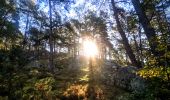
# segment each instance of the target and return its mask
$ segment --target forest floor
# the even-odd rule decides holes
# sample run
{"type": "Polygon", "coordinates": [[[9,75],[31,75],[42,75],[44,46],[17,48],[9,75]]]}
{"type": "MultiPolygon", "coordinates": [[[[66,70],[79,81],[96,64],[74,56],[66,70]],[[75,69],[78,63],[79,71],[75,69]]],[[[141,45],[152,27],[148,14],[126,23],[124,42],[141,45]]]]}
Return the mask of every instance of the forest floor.
{"type": "Polygon", "coordinates": [[[121,89],[114,86],[108,85],[106,81],[107,77],[104,73],[109,73],[109,71],[107,70],[103,70],[100,66],[100,68],[95,67],[94,66],[93,71],[89,70],[91,68],[87,66],[89,65],[84,65],[74,68],[69,68],[62,70],[61,74],[57,74],[56,78],[58,82],[57,87],[59,91],[58,92],[58,99],[61,100],[122,100],[122,95],[127,94],[127,92],[121,89]]]}

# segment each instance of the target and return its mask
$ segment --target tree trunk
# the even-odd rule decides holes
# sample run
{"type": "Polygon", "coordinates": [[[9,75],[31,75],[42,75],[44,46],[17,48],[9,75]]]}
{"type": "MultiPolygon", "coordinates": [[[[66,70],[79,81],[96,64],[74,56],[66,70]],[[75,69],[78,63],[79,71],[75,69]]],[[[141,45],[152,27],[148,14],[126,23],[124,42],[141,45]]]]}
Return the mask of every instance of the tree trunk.
{"type": "Polygon", "coordinates": [[[115,4],[114,0],[111,0],[112,5],[114,12],[114,16],[116,20],[117,26],[117,28],[122,38],[122,41],[125,49],[131,61],[132,65],[133,65],[139,68],[141,67],[140,63],[136,60],[135,55],[134,55],[132,50],[129,44],[128,39],[127,39],[124,31],[123,30],[118,17],[118,12],[116,7],[115,4]]]}
{"type": "Polygon", "coordinates": [[[29,13],[27,13],[27,18],[26,23],[24,36],[23,45],[23,49],[27,49],[25,48],[27,44],[27,37],[28,33],[27,35],[28,31],[29,21],[29,13]]]}
{"type": "Polygon", "coordinates": [[[139,39],[139,45],[140,57],[141,65],[144,66],[143,55],[143,51],[142,47],[143,49],[142,42],[142,37],[141,39],[142,35],[141,37],[142,34],[140,24],[138,28],[138,31],[139,35],[138,33],[139,37],[140,41],[139,39]]]}
{"type": "Polygon", "coordinates": [[[51,0],[49,0],[49,5],[50,17],[49,15],[50,19],[50,31],[49,38],[50,52],[49,61],[50,69],[53,73],[54,70],[54,66],[53,57],[53,43],[52,38],[53,40],[52,33],[52,17],[51,4],[51,0]]]}
{"type": "Polygon", "coordinates": [[[151,26],[150,22],[147,17],[144,11],[142,10],[141,5],[139,0],[132,0],[132,3],[134,7],[139,18],[139,20],[142,25],[144,30],[149,43],[150,49],[151,47],[151,51],[157,58],[159,55],[159,53],[156,49],[158,45],[157,38],[155,31],[155,29],[151,26]]]}
{"type": "Polygon", "coordinates": [[[76,39],[75,41],[76,37],[74,35],[73,37],[74,42],[73,46],[74,52],[73,50],[73,55],[74,61],[76,58],[77,51],[76,46],[76,39]]]}
{"type": "Polygon", "coordinates": [[[135,47],[137,60],[140,61],[140,53],[138,43],[136,39],[136,36],[134,34],[133,36],[135,47]]]}

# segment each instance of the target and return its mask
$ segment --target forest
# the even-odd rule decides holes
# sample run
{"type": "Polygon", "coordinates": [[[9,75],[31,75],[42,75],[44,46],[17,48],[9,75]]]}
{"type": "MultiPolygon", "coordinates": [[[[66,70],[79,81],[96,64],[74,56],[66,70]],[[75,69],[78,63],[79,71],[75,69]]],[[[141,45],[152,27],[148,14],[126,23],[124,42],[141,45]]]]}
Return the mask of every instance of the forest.
{"type": "Polygon", "coordinates": [[[170,100],[170,0],[0,0],[0,100],[170,100]]]}

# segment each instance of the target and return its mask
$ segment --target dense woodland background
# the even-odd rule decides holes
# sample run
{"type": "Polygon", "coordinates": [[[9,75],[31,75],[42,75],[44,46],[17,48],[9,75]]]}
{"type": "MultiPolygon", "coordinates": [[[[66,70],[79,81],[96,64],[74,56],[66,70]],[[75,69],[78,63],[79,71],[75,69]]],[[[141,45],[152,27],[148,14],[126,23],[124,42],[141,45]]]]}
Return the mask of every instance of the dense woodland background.
{"type": "Polygon", "coordinates": [[[100,94],[105,95],[113,95],[108,99],[113,100],[169,100],[170,98],[170,0],[83,0],[4,0],[0,0],[0,99],[5,100],[59,100],[81,100],[86,99],[95,100],[109,100],[104,97],[100,97],[100,94]],[[95,88],[93,83],[91,87],[88,85],[89,90],[85,91],[83,84],[76,87],[74,77],[80,76],[81,72],[79,72],[81,67],[86,65],[87,60],[82,51],[82,42],[85,37],[96,41],[99,51],[99,55],[95,58],[97,64],[93,65],[96,69],[91,70],[91,72],[99,70],[94,78],[98,76],[100,81],[103,85],[105,87],[109,86],[109,88],[106,92],[98,93],[99,97],[93,97],[85,94],[81,94],[80,90],[91,93],[93,93],[95,88]],[[75,85],[70,89],[68,93],[65,92],[72,83],[75,85]],[[111,90],[115,91],[115,87],[117,87],[116,92],[107,92],[111,90]]]}

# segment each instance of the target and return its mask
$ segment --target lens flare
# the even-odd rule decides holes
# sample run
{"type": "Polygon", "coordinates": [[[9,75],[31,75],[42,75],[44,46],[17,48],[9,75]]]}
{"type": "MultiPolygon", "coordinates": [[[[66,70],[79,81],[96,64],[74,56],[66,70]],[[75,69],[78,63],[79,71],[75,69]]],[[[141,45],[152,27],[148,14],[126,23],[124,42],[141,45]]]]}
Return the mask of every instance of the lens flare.
{"type": "Polygon", "coordinates": [[[93,57],[97,55],[98,54],[98,50],[97,46],[95,42],[91,40],[87,40],[83,41],[83,47],[84,55],[88,57],[93,57]]]}

